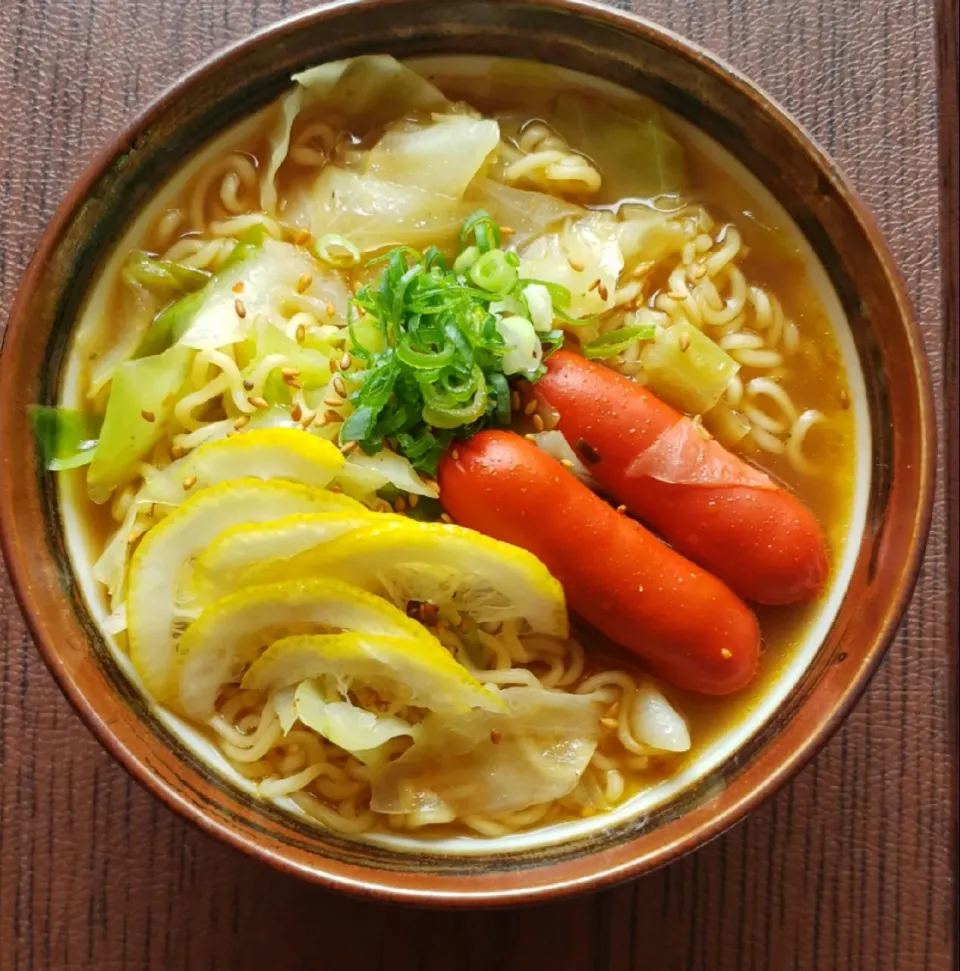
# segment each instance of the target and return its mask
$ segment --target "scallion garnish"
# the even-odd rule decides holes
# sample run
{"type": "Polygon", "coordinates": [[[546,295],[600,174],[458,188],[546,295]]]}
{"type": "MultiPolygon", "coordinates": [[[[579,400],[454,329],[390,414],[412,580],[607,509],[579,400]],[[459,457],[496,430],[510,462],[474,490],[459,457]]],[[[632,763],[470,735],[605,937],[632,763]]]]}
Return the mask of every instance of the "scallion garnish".
{"type": "MultiPolygon", "coordinates": [[[[529,320],[491,308],[492,304],[514,301],[527,282],[518,278],[516,256],[501,249],[501,229],[488,213],[479,210],[466,220],[460,234],[461,250],[451,265],[435,247],[423,253],[408,247],[398,247],[371,262],[385,266],[377,280],[361,289],[350,305],[351,355],[364,363],[363,369],[347,376],[351,385],[349,400],[355,408],[340,428],[340,443],[355,442],[369,455],[389,444],[421,471],[434,475],[440,457],[454,439],[464,440],[487,426],[505,426],[510,421],[510,391],[507,378],[518,375],[535,382],[543,372],[542,358],[562,343],[562,330],[537,334],[529,320]],[[362,344],[357,324],[361,320],[378,333],[378,351],[362,344]],[[522,328],[524,341],[516,339],[522,328]],[[509,319],[509,328],[500,325],[509,319]]],[[[549,291],[555,310],[569,302],[570,296],[562,287],[551,286],[549,291]]]]}

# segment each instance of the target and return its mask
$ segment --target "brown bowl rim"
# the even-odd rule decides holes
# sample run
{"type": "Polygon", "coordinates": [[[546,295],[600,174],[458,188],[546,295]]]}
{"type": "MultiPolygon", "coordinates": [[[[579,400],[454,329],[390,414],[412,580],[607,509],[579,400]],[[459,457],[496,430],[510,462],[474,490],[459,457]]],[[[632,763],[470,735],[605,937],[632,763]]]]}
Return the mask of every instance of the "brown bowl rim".
{"type": "MultiPolygon", "coordinates": [[[[635,14],[592,0],[524,0],[525,4],[581,17],[592,17],[669,49],[673,55],[698,63],[728,87],[738,89],[798,146],[848,205],[898,301],[898,315],[905,326],[920,413],[920,501],[914,514],[912,535],[904,565],[891,584],[890,598],[880,631],[846,688],[818,723],[816,731],[797,745],[758,784],[699,826],[641,856],[596,869],[583,876],[566,877],[562,872],[578,861],[553,863],[514,873],[508,885],[474,890],[443,886],[449,878],[435,875],[438,890],[397,881],[404,875],[317,858],[320,865],[306,866],[284,853],[273,850],[226,823],[211,818],[155,772],[115,734],[66,669],[34,603],[19,556],[10,534],[15,511],[9,501],[6,465],[0,462],[0,542],[14,592],[37,648],[62,691],[101,744],[152,794],[202,831],[286,873],[304,878],[327,888],[392,902],[447,907],[504,906],[552,899],[602,888],[659,868],[696,849],[733,826],[797,774],[825,745],[869,684],[896,633],[916,583],[932,514],[936,459],[936,425],[931,373],[904,280],[872,214],[826,153],[790,112],[733,66],[675,32],[635,14]]],[[[115,159],[206,74],[260,46],[278,42],[289,33],[320,24],[351,8],[372,11],[384,5],[401,5],[418,0],[341,0],[275,21],[218,51],[172,83],[98,153],[74,182],[43,233],[20,284],[3,338],[4,351],[27,326],[26,311],[52,252],[79,205],[115,159]]],[[[10,400],[15,374],[4,363],[9,354],[0,354],[0,403],[10,400]]],[[[0,444],[6,437],[7,409],[0,409],[0,444]]]]}

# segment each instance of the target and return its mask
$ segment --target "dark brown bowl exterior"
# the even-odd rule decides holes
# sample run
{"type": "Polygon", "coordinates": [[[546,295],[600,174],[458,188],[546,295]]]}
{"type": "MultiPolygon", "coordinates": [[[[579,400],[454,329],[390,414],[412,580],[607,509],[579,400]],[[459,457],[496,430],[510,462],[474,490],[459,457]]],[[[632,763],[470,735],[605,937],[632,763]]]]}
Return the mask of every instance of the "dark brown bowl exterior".
{"type": "Polygon", "coordinates": [[[3,547],[19,601],[47,665],[95,734],[141,782],[173,808],[210,833],[280,868],[333,888],[398,901],[451,906],[507,905],[593,889],[661,866],[719,834],[779,787],[820,748],[862,691],[892,638],[913,587],[929,524],[934,470],[934,418],[928,371],[917,328],[892,259],[873,222],[831,163],[794,121],[736,72],[672,34],[629,15],[574,0],[360,0],[322,8],[276,25],[213,59],[171,89],[100,156],[74,187],[45,234],[17,296],[0,361],[0,519],[3,547]],[[768,187],[798,223],[828,272],[849,319],[865,374],[873,428],[874,469],[866,529],[848,596],[816,660],[778,714],[733,758],[668,805],[637,820],[559,846],[502,857],[401,855],[324,833],[225,785],[163,728],[119,671],[83,604],[65,553],[53,479],[39,464],[26,412],[30,403],[55,401],[66,345],[87,285],[127,222],[183,157],[212,135],[280,94],[292,72],[314,63],[367,52],[388,52],[400,56],[453,53],[531,57],[598,76],[651,96],[713,136],[768,187]]]}

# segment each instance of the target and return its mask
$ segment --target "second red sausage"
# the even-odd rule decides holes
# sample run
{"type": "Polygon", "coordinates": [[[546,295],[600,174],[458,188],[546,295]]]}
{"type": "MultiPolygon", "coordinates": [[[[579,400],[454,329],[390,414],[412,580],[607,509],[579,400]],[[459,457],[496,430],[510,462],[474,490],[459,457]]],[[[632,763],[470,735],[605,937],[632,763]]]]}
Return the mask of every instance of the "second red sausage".
{"type": "MultiPolygon", "coordinates": [[[[559,429],[602,486],[679,551],[725,581],[742,598],[764,604],[785,604],[808,599],[820,593],[828,573],[827,547],[815,516],[795,497],[782,487],[758,488],[751,485],[685,484],[630,474],[631,464],[662,435],[674,428],[684,416],[641,387],[609,369],[569,352],[559,351],[547,361],[547,373],[533,386],[536,396],[559,414],[559,429]]],[[[745,468],[742,459],[720,449],[729,469],[745,468]]]]}

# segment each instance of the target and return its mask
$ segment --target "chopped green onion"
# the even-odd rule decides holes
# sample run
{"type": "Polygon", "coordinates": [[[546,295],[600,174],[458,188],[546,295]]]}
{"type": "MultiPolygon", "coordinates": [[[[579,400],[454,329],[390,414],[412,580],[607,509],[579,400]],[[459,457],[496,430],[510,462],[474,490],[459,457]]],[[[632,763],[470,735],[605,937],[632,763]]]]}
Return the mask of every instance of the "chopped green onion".
{"type": "Polygon", "coordinates": [[[584,356],[590,359],[603,359],[615,356],[624,351],[638,341],[654,339],[657,327],[651,323],[620,328],[601,335],[594,340],[581,345],[584,356]]]}
{"type": "Polygon", "coordinates": [[[454,271],[463,275],[474,265],[481,254],[479,249],[476,245],[471,245],[462,251],[455,260],[453,266],[454,271]]]}
{"type": "Polygon", "coordinates": [[[503,251],[498,249],[494,249],[483,253],[469,269],[468,274],[471,280],[479,287],[491,293],[505,293],[516,283],[518,275],[516,269],[509,264],[503,251]]]}
{"type": "Polygon", "coordinates": [[[357,246],[343,236],[331,233],[323,236],[316,242],[315,254],[320,260],[335,268],[347,269],[358,266],[361,259],[361,254],[357,246]]]}
{"type": "MultiPolygon", "coordinates": [[[[542,359],[563,342],[563,331],[536,332],[531,322],[514,311],[523,311],[522,290],[534,281],[518,279],[517,260],[499,248],[500,228],[486,212],[477,212],[465,222],[461,234],[461,251],[451,265],[435,247],[422,254],[408,247],[397,247],[366,264],[381,267],[379,277],[359,291],[349,306],[347,318],[351,355],[364,366],[346,375],[353,410],[339,428],[340,443],[356,442],[366,454],[373,454],[389,444],[419,471],[435,475],[439,459],[455,440],[465,440],[485,427],[509,425],[511,414],[509,375],[519,372],[533,382],[543,375],[542,359]]],[[[570,295],[564,288],[544,284],[551,306],[569,303],[570,295]]]]}
{"type": "Polygon", "coordinates": [[[499,225],[485,210],[478,210],[465,221],[461,230],[460,237],[461,244],[467,244],[472,235],[480,252],[486,252],[492,249],[499,249],[501,245],[501,234],[499,225]]]}

